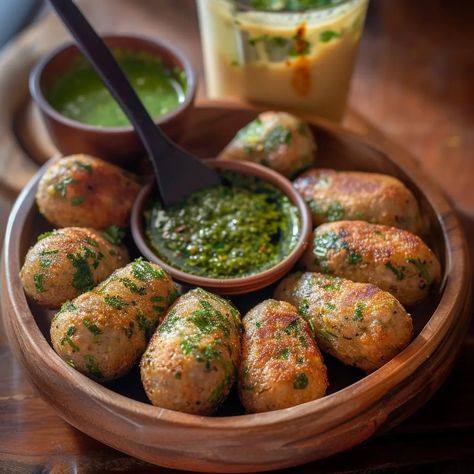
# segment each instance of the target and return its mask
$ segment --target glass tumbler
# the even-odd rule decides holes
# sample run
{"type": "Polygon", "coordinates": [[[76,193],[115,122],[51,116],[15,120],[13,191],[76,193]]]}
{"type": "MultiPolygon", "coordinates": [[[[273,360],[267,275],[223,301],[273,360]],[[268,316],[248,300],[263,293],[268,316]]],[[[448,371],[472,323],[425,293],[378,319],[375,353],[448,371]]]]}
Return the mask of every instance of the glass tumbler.
{"type": "Polygon", "coordinates": [[[338,122],[342,119],[357,51],[364,23],[368,0],[251,0],[243,1],[221,0],[198,0],[198,6],[205,68],[207,95],[212,99],[241,99],[270,106],[313,113],[338,122]]]}

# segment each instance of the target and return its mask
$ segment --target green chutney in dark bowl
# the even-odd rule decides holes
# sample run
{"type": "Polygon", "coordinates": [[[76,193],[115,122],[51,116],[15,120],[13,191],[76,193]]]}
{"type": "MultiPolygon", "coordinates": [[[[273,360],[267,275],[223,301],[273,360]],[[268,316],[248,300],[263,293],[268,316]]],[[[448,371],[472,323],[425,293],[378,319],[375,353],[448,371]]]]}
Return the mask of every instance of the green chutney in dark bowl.
{"type": "Polygon", "coordinates": [[[270,183],[255,176],[246,175],[226,170],[219,170],[222,180],[222,185],[193,193],[181,202],[167,209],[163,209],[159,200],[155,199],[150,202],[145,213],[146,227],[145,231],[151,247],[158,257],[170,265],[190,274],[212,278],[238,278],[256,274],[275,266],[291,253],[296,246],[301,234],[300,214],[298,209],[282,191],[270,183]]]}

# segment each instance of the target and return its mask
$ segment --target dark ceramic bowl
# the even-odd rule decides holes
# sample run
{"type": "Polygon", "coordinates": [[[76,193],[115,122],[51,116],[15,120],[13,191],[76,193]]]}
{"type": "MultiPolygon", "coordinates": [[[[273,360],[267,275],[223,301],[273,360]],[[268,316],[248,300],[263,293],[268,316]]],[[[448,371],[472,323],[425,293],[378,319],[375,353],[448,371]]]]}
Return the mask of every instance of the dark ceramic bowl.
{"type": "Polygon", "coordinates": [[[168,272],[175,280],[189,285],[201,287],[221,295],[232,295],[248,293],[268,286],[282,277],[290,271],[307,248],[312,228],[312,218],[308,207],[301,196],[287,179],[280,174],[266,167],[254,163],[242,161],[230,161],[210,159],[204,162],[214,167],[257,177],[270,183],[285,194],[298,209],[300,218],[300,233],[298,241],[293,250],[276,265],[268,269],[249,276],[234,278],[212,278],[195,275],[183,271],[167,263],[158,257],[151,247],[145,233],[144,212],[145,207],[155,188],[153,184],[144,187],[136,199],[132,212],[131,225],[133,238],[140,252],[149,260],[158,264],[168,272]]]}
{"type": "MultiPolygon", "coordinates": [[[[52,107],[46,99],[44,92],[55,83],[58,78],[69,70],[73,61],[81,54],[75,43],[69,43],[56,49],[39,61],[32,71],[30,77],[30,92],[34,100],[39,107],[53,141],[61,153],[68,155],[78,153],[84,153],[104,159],[119,165],[126,165],[134,162],[136,158],[144,154],[144,149],[138,136],[131,125],[123,127],[102,127],[82,123],[66,117],[52,107]]],[[[103,38],[109,47],[122,49],[133,52],[145,52],[161,58],[166,66],[170,68],[180,68],[185,72],[187,84],[184,101],[177,108],[155,120],[156,125],[160,126],[167,135],[177,141],[185,125],[187,115],[192,106],[196,90],[196,82],[195,75],[188,60],[178,51],[166,44],[156,40],[137,36],[105,36],[103,38]]]]}

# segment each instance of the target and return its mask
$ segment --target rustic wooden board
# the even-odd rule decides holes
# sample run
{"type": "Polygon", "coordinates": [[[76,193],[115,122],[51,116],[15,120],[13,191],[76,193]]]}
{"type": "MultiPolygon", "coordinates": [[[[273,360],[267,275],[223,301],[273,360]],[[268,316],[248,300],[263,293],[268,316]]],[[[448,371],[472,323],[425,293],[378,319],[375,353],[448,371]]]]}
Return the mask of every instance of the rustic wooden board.
{"type": "MultiPolygon", "coordinates": [[[[48,403],[69,423],[102,442],[146,461],[170,467],[213,472],[257,471],[291,466],[330,455],[358,444],[381,430],[389,429],[411,414],[435,392],[447,376],[456,358],[469,321],[470,275],[466,245],[458,222],[446,200],[413,163],[402,155],[387,156],[346,130],[326,122],[312,120],[313,131],[319,146],[318,163],[324,167],[382,172],[399,177],[413,190],[428,221],[428,241],[443,263],[445,277],[439,291],[434,293],[422,304],[411,308],[417,336],[409,347],[380,369],[367,377],[328,358],[331,392],[322,399],[285,410],[255,415],[243,415],[236,400],[231,399],[215,417],[198,417],[153,407],[146,402],[136,371],[123,379],[103,387],[71,369],[55,355],[48,343],[49,315],[33,305],[29,307],[22,290],[18,272],[24,255],[38,233],[48,226],[33,205],[37,176],[23,192],[14,209],[7,229],[3,273],[2,303],[12,346],[26,367],[34,384],[48,403]]],[[[209,107],[196,109],[182,145],[201,156],[213,156],[239,128],[253,118],[257,112],[245,108],[209,107]]],[[[234,301],[243,309],[265,295],[261,293],[234,301]]]]}

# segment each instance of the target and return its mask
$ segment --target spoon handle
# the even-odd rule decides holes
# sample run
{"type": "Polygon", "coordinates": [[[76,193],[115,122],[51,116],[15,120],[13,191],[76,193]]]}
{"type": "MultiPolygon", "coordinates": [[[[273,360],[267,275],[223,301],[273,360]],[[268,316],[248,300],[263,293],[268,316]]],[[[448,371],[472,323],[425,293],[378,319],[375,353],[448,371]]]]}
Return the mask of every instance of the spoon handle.
{"type": "Polygon", "coordinates": [[[107,46],[92,27],[72,0],[48,0],[75,39],[80,49],[94,68],[106,86],[125,113],[138,133],[153,164],[161,200],[165,206],[172,204],[179,199],[176,190],[176,185],[183,190],[179,193],[184,197],[195,189],[219,184],[219,179],[216,173],[170,141],[154,122],[107,46]],[[193,168],[199,169],[199,176],[204,179],[198,184],[192,180],[193,168]],[[181,173],[183,177],[182,183],[177,183],[177,173],[181,173]],[[190,175],[188,180],[185,175],[190,175]]]}

